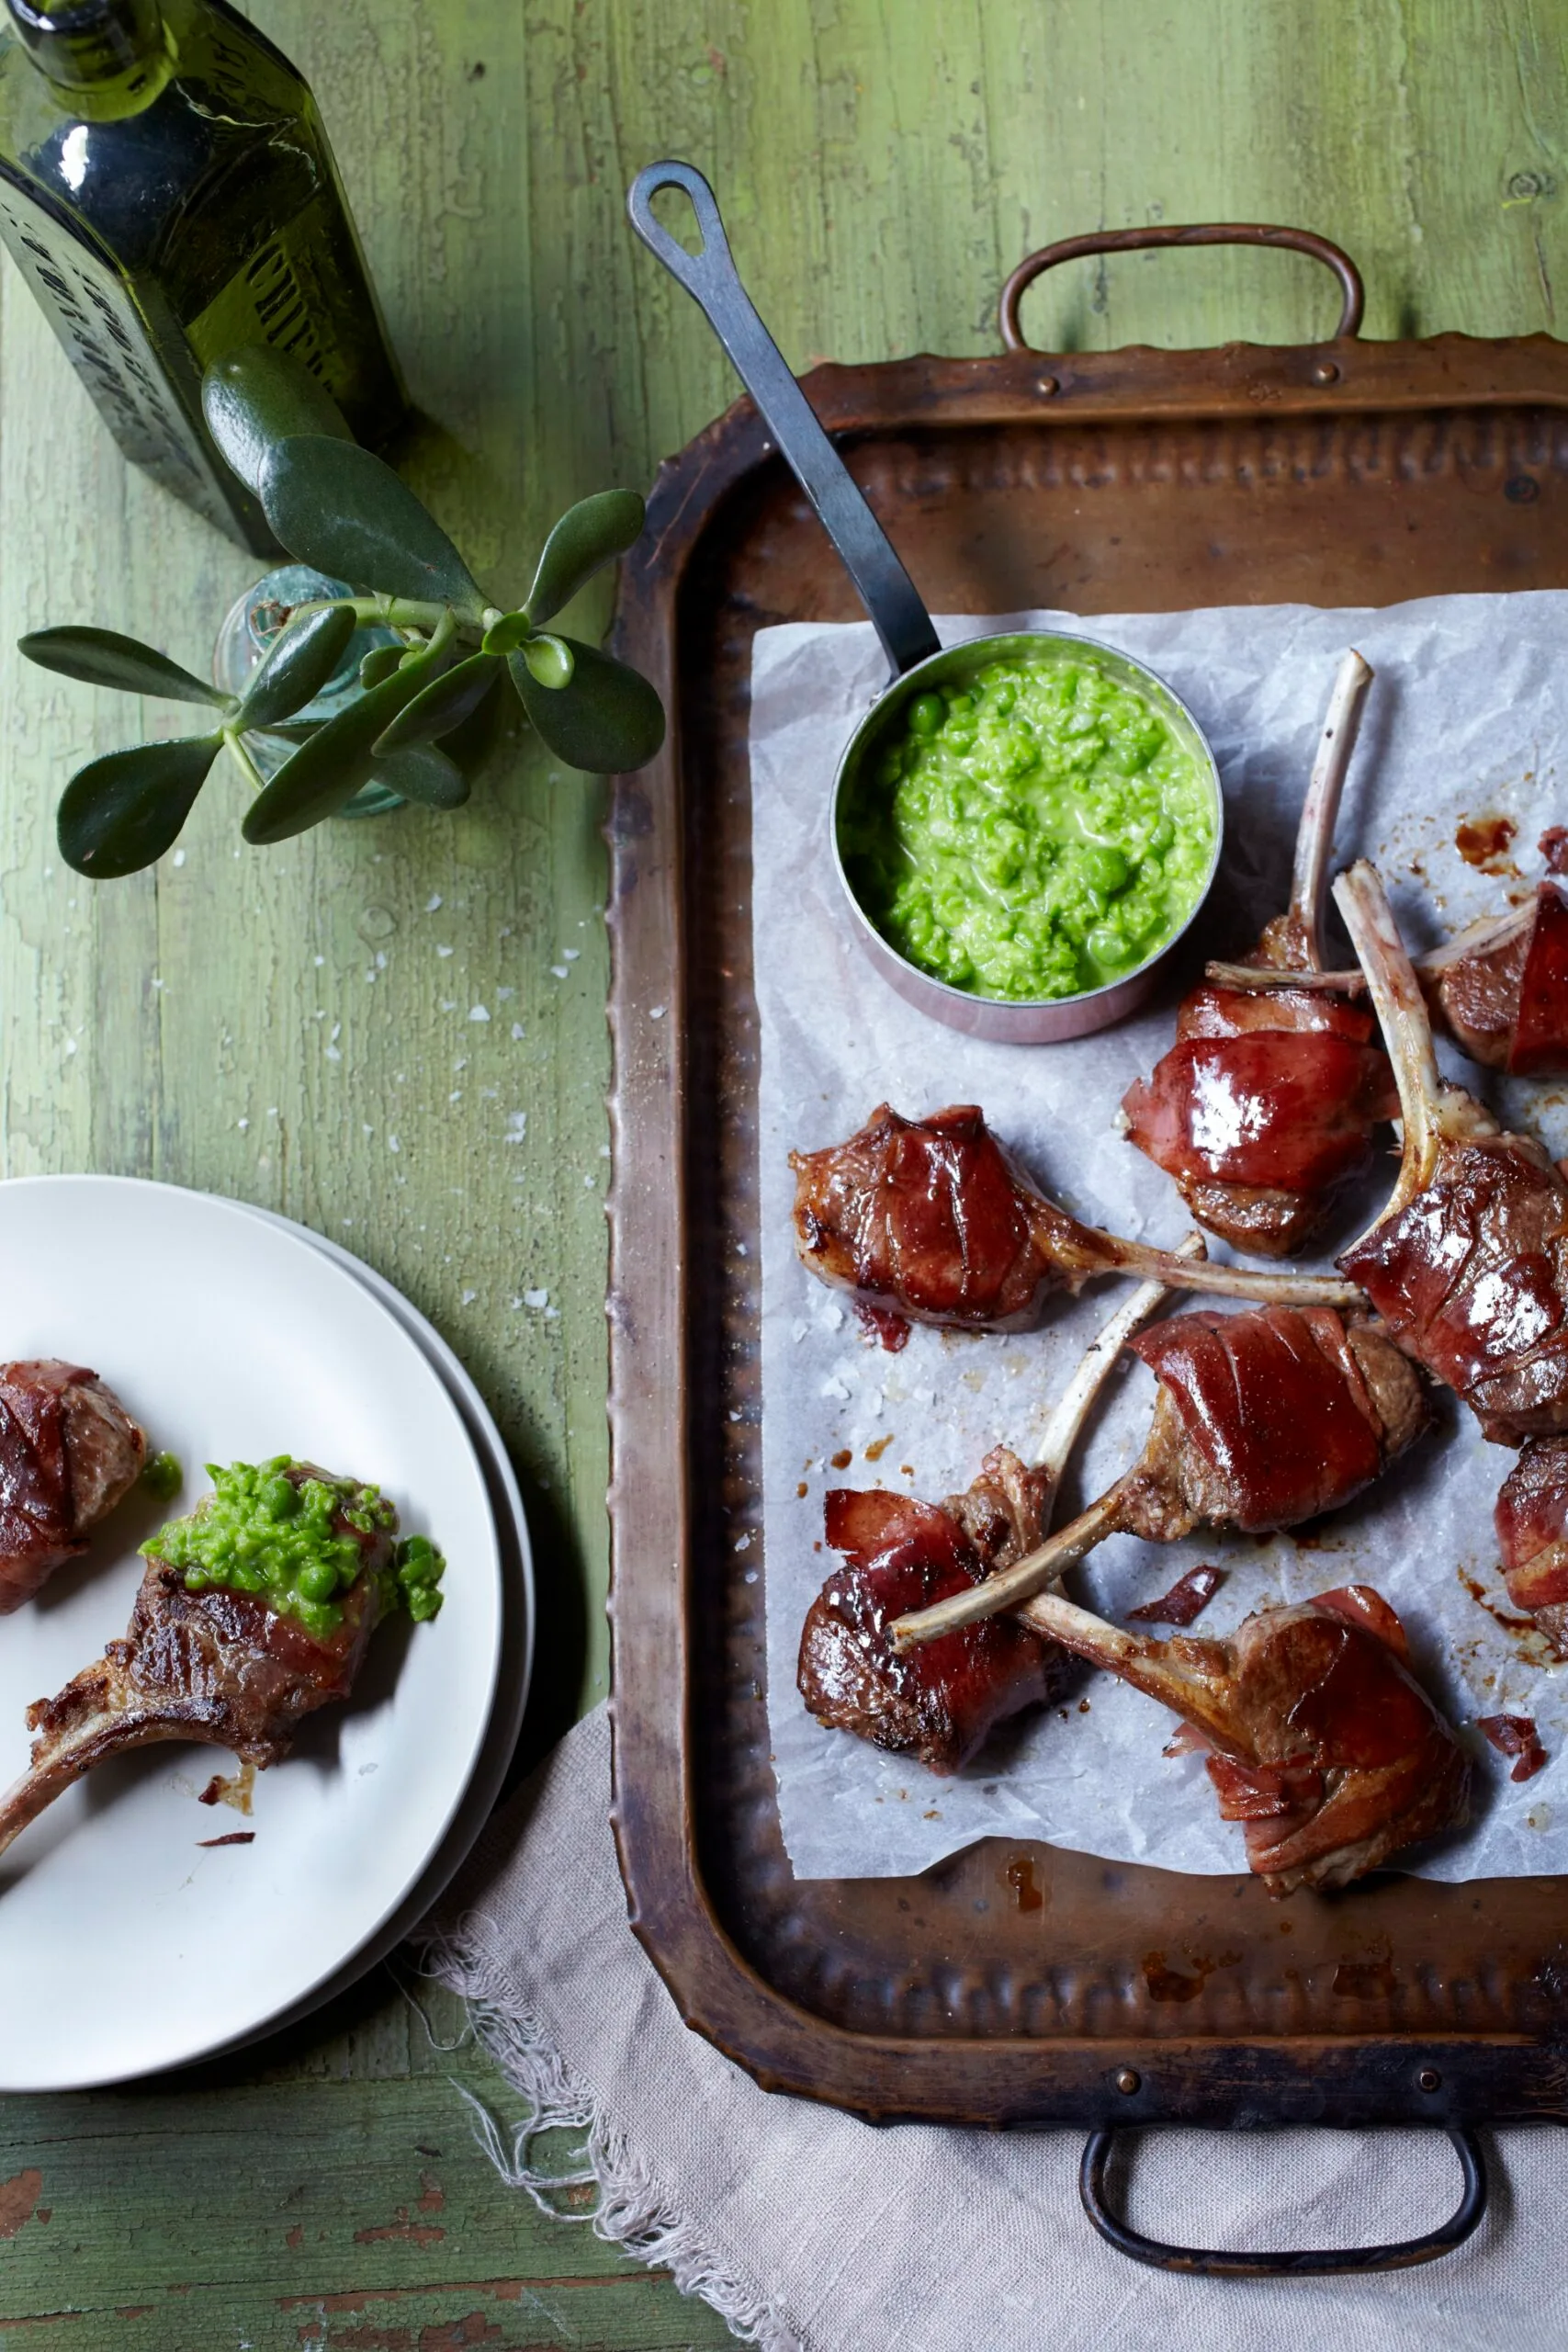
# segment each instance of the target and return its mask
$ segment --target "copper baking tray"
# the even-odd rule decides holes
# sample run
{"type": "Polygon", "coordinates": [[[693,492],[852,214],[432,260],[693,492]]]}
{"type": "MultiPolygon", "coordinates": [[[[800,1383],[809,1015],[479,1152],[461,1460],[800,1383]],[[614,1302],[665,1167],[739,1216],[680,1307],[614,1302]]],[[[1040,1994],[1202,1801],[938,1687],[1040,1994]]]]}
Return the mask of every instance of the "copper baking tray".
{"type": "MultiPolygon", "coordinates": [[[[661,759],[615,786],[611,810],[615,1169],[610,1298],[615,1825],[633,1924],[686,2018],[762,2083],[873,2115],[974,2123],[1448,2124],[1568,2116],[1568,1881],[1545,1877],[1446,1886],[1391,1873],[1339,1896],[1273,1903],[1255,1880],[1185,1876],[992,1838],[911,1880],[796,1881],[779,1836],[765,1713],[758,1327],[757,1012],[752,990],[748,701],[752,633],[769,623],[861,617],[821,529],[743,400],[660,470],[646,536],[622,579],[617,644],[659,684],[672,722],[661,759]]],[[[1568,586],[1568,345],[1549,338],[1367,343],[1345,334],[1318,345],[939,358],[814,370],[804,385],[933,611],[988,614],[1054,605],[1081,613],[1274,601],[1380,605],[1434,593],[1568,586]]]]}

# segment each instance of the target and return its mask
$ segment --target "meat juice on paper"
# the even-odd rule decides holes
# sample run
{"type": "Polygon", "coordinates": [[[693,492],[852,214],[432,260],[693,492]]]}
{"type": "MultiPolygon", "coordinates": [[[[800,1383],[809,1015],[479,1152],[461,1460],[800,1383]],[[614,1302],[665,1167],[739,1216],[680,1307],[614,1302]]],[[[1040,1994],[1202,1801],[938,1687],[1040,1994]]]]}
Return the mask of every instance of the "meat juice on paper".
{"type": "MultiPolygon", "coordinates": [[[[912,1874],[984,1836],[1034,1837],[1111,1859],[1227,1874],[1244,1869],[1241,1830],[1220,1822],[1199,1756],[1166,1757],[1171,1717],[1151,1701],[1100,1674],[1086,1678],[1065,1705],[1004,1726],[973,1765],[948,1780],[813,1721],[795,1688],[800,1625],[835,1556],[822,1546],[823,1496],[832,1486],[882,1486],[934,1501],[967,1485],[993,1444],[1030,1455],[1051,1404],[1125,1285],[1101,1282],[1049,1307],[1041,1330],[1013,1338],[916,1328],[897,1355],[870,1343],[847,1302],[807,1276],[794,1253],[788,1152],[842,1141],[884,1098],[909,1116],[974,1101],[1045,1192],[1077,1215],[1132,1238],[1173,1246],[1190,1227],[1175,1185],[1121,1137],[1113,1122],[1123,1091],[1168,1049],[1185,969],[1134,1022],[1071,1044],[1018,1048],[967,1039],[901,1003],[856,946],[830,861],[828,808],[840,751],[886,676],[871,628],[791,626],[760,631],[754,646],[751,728],[754,961],[762,1043],[760,1106],[762,1288],[763,1494],[772,1740],[785,1844],[800,1876],[912,1874]]],[[[1220,879],[1199,927],[1200,953],[1237,954],[1287,899],[1292,842],[1327,698],[1342,651],[1355,644],[1376,672],[1337,828],[1337,865],[1362,854],[1379,861],[1413,952],[1506,905],[1540,869],[1535,838],[1561,815],[1556,749],[1568,726],[1568,594],[1430,599],[1376,611],[1276,606],[1083,619],[1065,612],[938,621],[943,643],[1009,629],[1069,629],[1146,662],[1194,711],[1219,759],[1228,826],[1220,879]]],[[[1251,1611],[1356,1580],[1376,1584],[1406,1623],[1418,1671],[1476,1758],[1472,1826],[1405,1865],[1441,1880],[1568,1870],[1568,1679],[1508,1606],[1496,1562],[1492,1504],[1512,1459],[1445,1396],[1435,1431],[1345,1511],[1293,1538],[1201,1534],[1160,1548],[1115,1537],[1072,1576],[1073,1594],[1119,1623],[1190,1569],[1218,1559],[1228,1574],[1195,1631],[1224,1634],[1251,1611]],[[1521,1785],[1472,1724],[1500,1714],[1533,1717],[1550,1760],[1521,1785]]],[[[1057,1523],[1130,1465],[1146,1432],[1154,1382],[1134,1363],[1121,1370],[1065,1485],[1057,1523]]],[[[1557,1088],[1499,1080],[1454,1057],[1450,1069],[1506,1118],[1534,1126],[1555,1151],[1568,1144],[1568,1116],[1557,1088]]],[[[1398,1167],[1392,1152],[1330,1239],[1341,1248],[1376,1214],[1398,1167]]]]}

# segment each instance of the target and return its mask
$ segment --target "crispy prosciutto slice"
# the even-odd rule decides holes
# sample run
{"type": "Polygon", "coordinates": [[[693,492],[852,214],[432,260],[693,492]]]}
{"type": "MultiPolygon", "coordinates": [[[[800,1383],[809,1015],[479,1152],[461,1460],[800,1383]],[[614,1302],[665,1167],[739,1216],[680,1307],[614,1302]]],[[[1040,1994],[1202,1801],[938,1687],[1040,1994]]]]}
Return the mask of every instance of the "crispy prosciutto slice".
{"type": "Polygon", "coordinates": [[[1470,1405],[1488,1437],[1506,1444],[1568,1430],[1568,1182],[1537,1140],[1503,1131],[1473,1098],[1439,1080],[1426,1007],[1376,871],[1363,861],[1340,878],[1335,889],[1381,1017],[1399,1086],[1404,1137],[1400,1174],[1388,1205],[1372,1227],[1338,1261],[1363,1288],[1402,1347],[1470,1405]]]}
{"type": "Polygon", "coordinates": [[[1467,1817],[1471,1766],[1453,1732],[1411,1672],[1404,1630],[1394,1611],[1373,1589],[1359,1584],[1253,1614],[1225,1641],[1179,1635],[1165,1641],[1127,1634],[1055,1594],[1041,1594],[1020,1611],[1025,1623],[1175,1711],[1188,1729],[1176,1746],[1202,1747],[1223,1819],[1243,1823],[1248,1865],[1275,1895],[1342,1885],[1371,1871],[1410,1843],[1462,1825],[1467,1817]]]}
{"type": "Polygon", "coordinates": [[[1330,1218],[1337,1188],[1371,1165],[1372,1131],[1397,1107],[1392,1074],[1370,1013],[1333,992],[1290,986],[1290,975],[1320,973],[1326,868],[1341,793],[1372,672],[1351,651],[1341,663],[1300,823],[1289,911],[1269,923],[1247,964],[1227,968],[1227,985],[1206,984],[1189,996],[1179,1010],[1176,1041],[1148,1079],[1135,1081],[1122,1103],[1129,1140],[1173,1177],[1197,1221],[1242,1250],[1271,1258],[1291,1255],[1307,1246],[1330,1218]],[[1254,987],[1247,977],[1255,967],[1275,985],[1254,987]]]}
{"type": "Polygon", "coordinates": [[[95,1372],[57,1360],[26,1360],[0,1365],[0,1613],[10,1613],[32,1597],[60,1566],[86,1550],[86,1533],[121,1500],[139,1476],[146,1457],[146,1436],[95,1372]]]}
{"type": "MultiPolygon", "coordinates": [[[[796,1679],[808,1712],[829,1728],[846,1730],[947,1776],[961,1769],[1001,1721],[1057,1693],[1071,1670],[1066,1653],[1009,1617],[992,1617],[953,1633],[909,1657],[895,1652],[887,1631],[895,1617],[973,1589],[1037,1546],[1048,1525],[1055,1491],[1082,1426],[1125,1341],[1166,1296],[1163,1285],[1149,1283],[1128,1298],[1098,1333],[1048,1421],[1033,1469],[1005,1446],[992,1450],[972,1487],[937,1506],[883,1490],[831,1490],[826,1498],[825,1537],[841,1557],[807,1613],[796,1679]]],[[[1202,1256],[1195,1236],[1185,1254],[1202,1256]]]]}
{"type": "Polygon", "coordinates": [[[1229,1316],[1201,1312],[1172,1318],[1130,1342],[1160,1382],[1149,1437],[1136,1464],[1078,1518],[1017,1563],[968,1593],[958,1593],[896,1622],[891,1635],[900,1650],[932,1638],[957,1624],[1021,1603],[1115,1532],[1156,1542],[1179,1541],[1201,1524],[1258,1533],[1297,1524],[1348,1502],[1429,1425],[1419,1379],[1393,1345],[1364,1323],[1347,1323],[1333,1310],[1272,1308],[1229,1316]]]}
{"type": "Polygon", "coordinates": [[[1042,1194],[997,1140],[977,1106],[957,1105],[912,1122],[883,1103],[848,1142],[821,1150],[790,1154],[797,1186],[794,1215],[797,1253],[807,1269],[825,1283],[848,1290],[882,1320],[885,1342],[898,1320],[1008,1331],[1034,1327],[1051,1295],[1100,1275],[1129,1273],[1211,1293],[1334,1304],[1353,1303],[1356,1295],[1344,1283],[1200,1263],[1084,1226],[1042,1194]]]}
{"type": "MultiPolygon", "coordinates": [[[[235,1752],[244,1762],[264,1768],[286,1756],[299,1723],[317,1708],[347,1697],[394,1582],[389,1577],[396,1522],[366,1532],[339,1512],[332,1531],[359,1546],[364,1563],[355,1581],[341,1596],[342,1621],[331,1634],[315,1639],[295,1617],[275,1611],[262,1596],[215,1585],[190,1591],[179,1568],[151,1559],[139,1589],[127,1634],[53,1696],[28,1709],[28,1726],[35,1735],[29,1770],[0,1798],[0,1851],[85,1772],[114,1754],[168,1740],[205,1743],[235,1752]]],[[[295,1483],[329,1475],[299,1463],[287,1473],[295,1483]]]]}
{"type": "Polygon", "coordinates": [[[1510,1601],[1531,1613],[1559,1656],[1568,1657],[1568,1435],[1533,1439],[1525,1444],[1500,1490],[1495,1510],[1495,1527],[1510,1601]]]}

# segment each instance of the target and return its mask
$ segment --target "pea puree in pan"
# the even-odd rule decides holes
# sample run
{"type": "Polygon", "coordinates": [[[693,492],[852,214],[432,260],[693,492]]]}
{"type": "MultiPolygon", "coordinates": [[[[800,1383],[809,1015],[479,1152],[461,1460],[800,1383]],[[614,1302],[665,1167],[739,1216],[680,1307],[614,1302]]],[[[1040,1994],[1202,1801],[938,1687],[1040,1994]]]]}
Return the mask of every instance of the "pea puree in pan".
{"type": "Polygon", "coordinates": [[[1061,656],[998,658],[965,680],[920,694],[898,713],[840,816],[840,847],[850,885],[871,921],[897,952],[928,975],[976,996],[1016,1001],[1055,1001],[1102,987],[1142,965],[1183,927],[1204,891],[1214,854],[1215,820],[1211,770],[1152,700],[1090,656],[1064,650],[1061,656]]]}

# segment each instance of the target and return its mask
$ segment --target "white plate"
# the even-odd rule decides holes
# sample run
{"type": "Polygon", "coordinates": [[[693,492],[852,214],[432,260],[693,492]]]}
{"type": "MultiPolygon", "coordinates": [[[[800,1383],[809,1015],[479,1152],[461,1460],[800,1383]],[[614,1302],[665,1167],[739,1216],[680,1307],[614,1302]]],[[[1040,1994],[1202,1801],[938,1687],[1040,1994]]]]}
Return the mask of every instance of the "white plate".
{"type": "MultiPolygon", "coordinates": [[[[377,1635],[352,1702],[308,1721],[289,1758],[257,1777],[252,1818],[194,1803],[213,1771],[234,1769],[223,1751],[173,1744],[118,1759],[90,1774],[18,1838],[0,1863],[0,2091],[80,2088],[174,2066],[258,2032],[324,1989],[396,1915],[445,1843],[484,1747],[502,1651],[503,1591],[496,1531],[482,1469],[451,1393],[418,1342],[358,1279],[303,1237],[212,1197],[127,1180],[64,1176],[0,1183],[0,1357],[53,1353],[94,1366],[187,1474],[179,1509],[202,1492],[202,1464],[291,1452],[380,1485],[398,1504],[405,1531],[429,1532],[448,1556],[444,1610],[424,1627],[396,1621],[377,1635]],[[201,1839],[254,1828],[253,1844],[205,1851],[201,1839]]],[[[58,1688],[125,1627],[141,1568],[135,1547],[163,1515],[138,1494],[110,1516],[84,1560],[61,1572],[33,1604],[0,1621],[0,1785],[26,1769],[26,1704],[58,1688]]]]}
{"type": "Polygon", "coordinates": [[[270,2019],[259,2031],[268,2035],[281,2030],[346,1991],[403,1939],[434,1907],[471,1850],[495,1805],[515,1751],[530,1685],[536,1623],[532,1550],[522,1498],[506,1447],[477,1386],[454,1351],[424,1316],[386,1278],[341,1246],[267,1210],[250,1206],[248,1213],[299,1236],[354,1273],[413,1336],[443,1376],[461,1413],[484,1470],[500,1542],[503,1605],[502,1654],[494,1704],[479,1760],[446,1836],[418,1881],[395,1912],[344,1966],[287,2013],[270,2019]]]}

